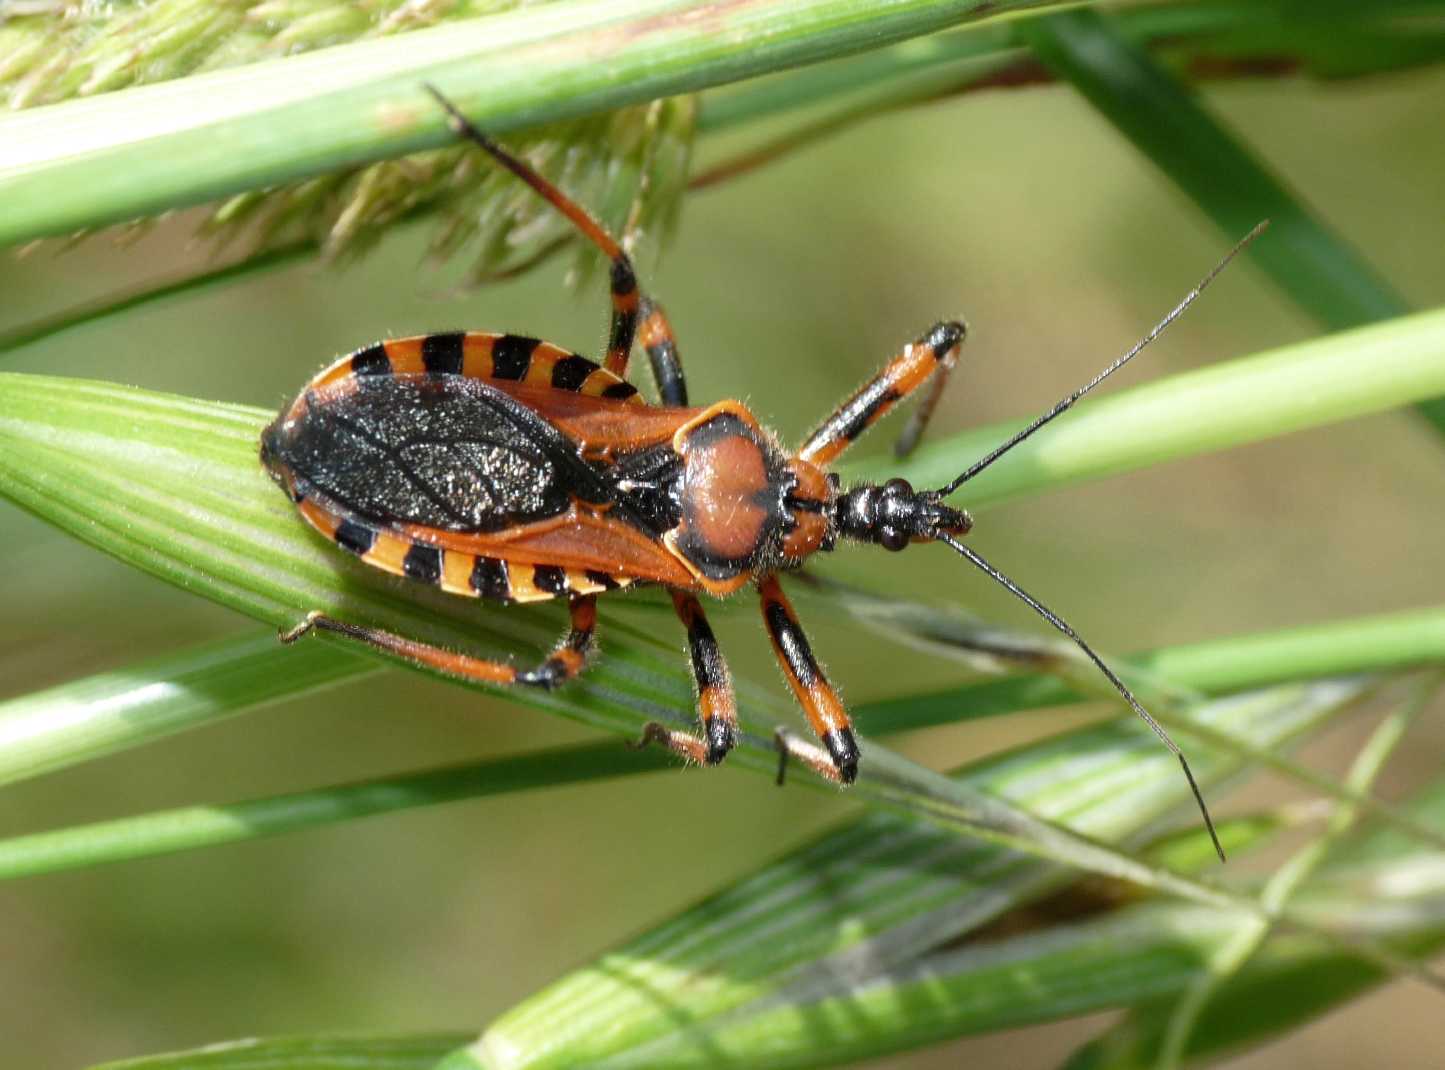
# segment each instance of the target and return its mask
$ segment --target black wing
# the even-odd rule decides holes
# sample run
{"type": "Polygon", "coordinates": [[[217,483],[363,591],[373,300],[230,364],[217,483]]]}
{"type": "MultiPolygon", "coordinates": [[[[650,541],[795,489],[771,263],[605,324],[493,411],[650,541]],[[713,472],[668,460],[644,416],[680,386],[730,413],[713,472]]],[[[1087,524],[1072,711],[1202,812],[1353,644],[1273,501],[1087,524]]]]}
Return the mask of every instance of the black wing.
{"type": "Polygon", "coordinates": [[[573,496],[599,504],[615,501],[615,492],[599,472],[580,458],[575,444],[536,412],[482,381],[453,375],[403,375],[355,379],[356,389],[332,396],[311,395],[303,417],[281,429],[273,448],[298,479],[298,490],[313,489],[357,516],[383,524],[416,524],[456,532],[488,532],[565,513],[573,496]]]}

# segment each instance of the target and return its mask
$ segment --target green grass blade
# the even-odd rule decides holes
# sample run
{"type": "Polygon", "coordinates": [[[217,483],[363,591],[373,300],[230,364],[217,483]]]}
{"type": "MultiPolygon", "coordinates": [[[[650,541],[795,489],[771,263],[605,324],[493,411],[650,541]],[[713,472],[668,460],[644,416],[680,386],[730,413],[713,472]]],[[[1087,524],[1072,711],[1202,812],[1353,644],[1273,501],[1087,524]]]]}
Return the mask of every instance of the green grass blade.
{"type": "MultiPolygon", "coordinates": [[[[1044,486],[1068,485],[1182,457],[1240,445],[1422,401],[1445,394],[1445,309],[1436,309],[1218,364],[1096,398],[1033,436],[966,485],[960,493],[971,510],[985,508],[1044,486]]],[[[922,446],[902,464],[883,458],[840,465],[845,480],[903,476],[918,486],[942,485],[1024,425],[1020,422],[981,429],[922,446]]],[[[1270,243],[1272,230],[1255,244],[1270,243]]]]}
{"type": "Polygon", "coordinates": [[[188,807],[0,840],[0,881],[260,838],[322,825],[461,800],[673,768],[676,764],[660,750],[634,751],[611,742],[550,749],[520,756],[495,759],[228,804],[188,807]]]}
{"type": "Polygon", "coordinates": [[[0,246],[97,226],[445,144],[452,138],[421,83],[435,83],[484,126],[495,133],[604,111],[887,44],[980,16],[1041,6],[1037,0],[893,0],[884,4],[847,0],[761,0],[702,8],[687,0],[622,0],[610,4],[564,1],[136,88],[16,113],[0,119],[0,198],[8,207],[0,223],[0,246]]]}
{"type": "Polygon", "coordinates": [[[94,1066],[90,1070],[431,1070],[441,1056],[465,1039],[449,1033],[394,1036],[334,1036],[255,1039],[211,1045],[201,1049],[123,1060],[94,1066]]]}
{"type": "MultiPolygon", "coordinates": [[[[1312,679],[1324,675],[1406,669],[1445,661],[1445,605],[1426,609],[1371,616],[1273,632],[1234,636],[1129,655],[1127,662],[1157,677],[1208,695],[1217,695],[1278,682],[1312,679]]],[[[1053,676],[1023,675],[872,702],[859,709],[856,719],[863,728],[874,733],[921,728],[1021,709],[1065,705],[1086,697],[1066,681],[1053,676]]]]}
{"type": "MultiPolygon", "coordinates": [[[[1123,37],[1199,79],[1317,76],[1338,79],[1400,71],[1445,60],[1445,33],[1421,20],[1407,27],[1399,25],[1403,6],[1408,14],[1437,13],[1445,8],[1441,3],[1319,5],[1302,6],[1287,0],[1201,1],[1122,6],[1110,10],[1110,22],[1123,37]]],[[[698,122],[700,133],[728,130],[796,109],[843,100],[854,110],[858,97],[876,98],[882,108],[944,92],[962,92],[974,87],[1009,88],[1053,81],[1053,73],[1034,56],[1018,27],[1027,23],[1004,21],[973,26],[707,92],[698,122]]]]}
{"type": "Polygon", "coordinates": [[[271,634],[231,640],[189,649],[112,672],[101,673],[0,704],[0,785],[18,781],[219,719],[260,704],[305,694],[377,669],[375,662],[313,644],[284,650],[271,634]]]}
{"type": "MultiPolygon", "coordinates": [[[[960,839],[918,823],[875,814],[824,836],[549,987],[502,1016],[485,1031],[466,1066],[494,1068],[688,1064],[715,1052],[743,1065],[766,1065],[778,1055],[767,1035],[750,1032],[735,1044],[733,1030],[756,1014],[787,1012],[799,993],[904,963],[1062,885],[1067,871],[997,846],[960,839]]],[[[1188,795],[1167,752],[1154,748],[1144,727],[1124,719],[1062,735],[967,767],[958,779],[979,791],[1059,820],[1092,837],[1135,839],[1188,795]]],[[[1279,746],[1331,720],[1359,695],[1359,684],[1301,685],[1209,703],[1195,711],[1200,719],[1264,746],[1279,746]]],[[[1215,780],[1238,760],[1203,750],[1196,757],[1205,779],[1215,780]]],[[[782,1038],[794,1059],[809,1037],[801,1014],[782,1038]]],[[[898,1019],[872,1020],[879,1033],[892,1031],[898,1019]]],[[[861,1058],[864,1053],[833,1051],[832,1059],[861,1058]]]]}

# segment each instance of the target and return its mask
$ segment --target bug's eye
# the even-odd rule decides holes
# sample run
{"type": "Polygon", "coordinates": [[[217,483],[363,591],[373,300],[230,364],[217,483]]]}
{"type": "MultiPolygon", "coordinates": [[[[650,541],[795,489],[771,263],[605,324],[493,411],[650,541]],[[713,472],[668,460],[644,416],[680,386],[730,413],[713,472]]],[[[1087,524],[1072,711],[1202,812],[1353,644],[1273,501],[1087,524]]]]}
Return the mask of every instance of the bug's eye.
{"type": "Polygon", "coordinates": [[[882,486],[886,496],[895,497],[911,497],[913,493],[913,488],[907,480],[895,477],[890,479],[882,486]]]}
{"type": "Polygon", "coordinates": [[[909,545],[910,540],[907,533],[891,526],[884,526],[879,533],[879,543],[886,549],[890,551],[900,551],[909,545]]]}

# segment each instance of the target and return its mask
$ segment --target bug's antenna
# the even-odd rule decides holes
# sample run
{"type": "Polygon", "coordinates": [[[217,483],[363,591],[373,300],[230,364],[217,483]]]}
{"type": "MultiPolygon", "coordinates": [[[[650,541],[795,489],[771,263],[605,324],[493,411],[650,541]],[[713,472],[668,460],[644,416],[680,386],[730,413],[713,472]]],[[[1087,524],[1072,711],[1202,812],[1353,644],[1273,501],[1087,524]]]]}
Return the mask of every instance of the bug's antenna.
{"type": "Polygon", "coordinates": [[[1183,753],[1159,723],[1148,713],[1122,681],[1071,626],[974,551],[945,532],[938,532],[933,537],[949,546],[1026,604],[1054,627],[1073,641],[1098,668],[1142,720],[1178,759],[1220,860],[1226,862],[1226,856],[1201,792],[1183,753]]]}
{"type": "Polygon", "coordinates": [[[1214,279],[1237,255],[1267,228],[1270,220],[1262,220],[1230,250],[1180,302],[1135,345],[1081,388],[1063,399],[1050,409],[971,466],[951,482],[936,492],[942,497],[946,497],[1037,431],[1069,409],[1081,398],[1122,367],[1154,340],[1195,301],[1214,279]]]}

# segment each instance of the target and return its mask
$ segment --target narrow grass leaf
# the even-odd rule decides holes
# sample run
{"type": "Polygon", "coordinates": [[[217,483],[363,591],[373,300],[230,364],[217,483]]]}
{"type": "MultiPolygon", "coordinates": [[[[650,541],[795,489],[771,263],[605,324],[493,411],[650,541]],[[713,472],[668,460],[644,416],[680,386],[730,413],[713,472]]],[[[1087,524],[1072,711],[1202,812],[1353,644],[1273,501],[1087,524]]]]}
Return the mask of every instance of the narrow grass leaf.
{"type": "Polygon", "coordinates": [[[232,803],[180,808],[0,840],[0,881],[255,839],[322,825],[461,800],[663,770],[676,765],[667,755],[655,749],[640,753],[609,743],[555,748],[519,756],[494,759],[232,803]]]}
{"type": "Polygon", "coordinates": [[[0,246],[102,225],[447,144],[452,138],[422,83],[435,83],[492,133],[584,116],[892,43],[974,18],[1049,5],[1036,0],[915,0],[863,3],[853,0],[763,0],[699,7],[690,0],[563,1],[331,48],[13,113],[0,121],[0,196],[8,208],[0,222],[0,246]]]}
{"type": "Polygon", "coordinates": [[[187,649],[112,672],[101,673],[0,704],[0,785],[48,772],[219,719],[274,700],[299,696],[379,669],[373,661],[314,644],[286,649],[267,633],[187,649]]]}
{"type": "MultiPolygon", "coordinates": [[[[1179,457],[1197,455],[1407,405],[1445,394],[1445,309],[1436,309],[1224,362],[1096,398],[1035,435],[965,485],[968,508],[984,509],[1042,486],[1066,485],[1132,470],[1179,457]]],[[[976,430],[922,446],[903,463],[879,458],[839,465],[845,479],[881,479],[900,474],[918,486],[942,485],[1024,425],[1020,422],[976,430]]],[[[1272,230],[1255,244],[1268,244],[1272,230]]]]}
{"type": "Polygon", "coordinates": [[[455,1034],[439,1033],[404,1036],[330,1036],[251,1039],[211,1045],[202,1048],[93,1065],[89,1070],[431,1070],[441,1056],[459,1042],[455,1034]]]}

